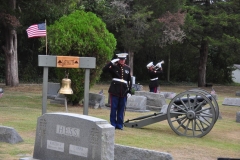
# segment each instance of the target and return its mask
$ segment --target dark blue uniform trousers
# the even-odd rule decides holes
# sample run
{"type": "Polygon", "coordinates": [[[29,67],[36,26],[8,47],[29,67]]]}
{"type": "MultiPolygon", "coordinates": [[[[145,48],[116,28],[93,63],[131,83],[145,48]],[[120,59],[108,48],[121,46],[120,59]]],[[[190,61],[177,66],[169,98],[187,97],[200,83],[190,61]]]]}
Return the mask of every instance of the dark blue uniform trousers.
{"type": "Polygon", "coordinates": [[[150,93],[151,92],[157,93],[157,87],[148,88],[150,89],[150,93]]]}
{"type": "Polygon", "coordinates": [[[127,98],[126,96],[124,97],[119,97],[112,95],[111,96],[111,106],[110,117],[110,121],[111,125],[115,127],[116,128],[121,129],[123,128],[124,114],[126,103],[127,98]]]}

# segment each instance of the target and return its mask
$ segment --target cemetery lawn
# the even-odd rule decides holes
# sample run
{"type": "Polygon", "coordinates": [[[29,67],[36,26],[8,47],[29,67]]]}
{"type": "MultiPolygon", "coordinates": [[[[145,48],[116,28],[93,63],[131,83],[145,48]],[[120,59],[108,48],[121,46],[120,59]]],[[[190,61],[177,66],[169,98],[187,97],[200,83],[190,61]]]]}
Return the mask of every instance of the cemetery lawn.
{"type": "MultiPolygon", "coordinates": [[[[217,95],[221,118],[215,124],[212,130],[205,136],[201,138],[190,138],[178,136],[169,126],[167,120],[146,126],[140,129],[125,127],[123,131],[119,130],[115,130],[115,143],[123,145],[165,152],[171,154],[175,160],[216,160],[220,157],[231,158],[240,158],[240,123],[236,123],[236,112],[240,111],[240,107],[236,106],[226,106],[222,105],[224,98],[240,98],[235,96],[236,91],[240,91],[240,86],[230,86],[214,85],[213,87],[217,95]]],[[[3,84],[0,84],[0,88],[3,88],[4,92],[3,96],[0,100],[0,125],[14,128],[22,138],[25,141],[15,144],[11,144],[3,142],[0,142],[0,160],[18,160],[23,157],[32,157],[33,153],[36,131],[37,118],[42,114],[42,84],[21,84],[17,87],[8,87],[3,84]]],[[[103,108],[94,109],[92,106],[89,106],[88,115],[104,119],[109,121],[109,109],[103,108]]],[[[173,92],[178,93],[197,87],[192,85],[190,86],[177,86],[161,85],[161,91],[166,92],[173,92]]],[[[109,84],[98,84],[89,90],[91,93],[98,93],[102,88],[105,96],[105,102],[107,103],[109,84]]],[[[54,104],[50,104],[50,100],[48,100],[47,107],[47,112],[65,112],[65,105],[54,104]]],[[[144,112],[146,113],[130,112],[125,112],[125,120],[151,114],[156,112],[144,112]]],[[[69,113],[74,113],[83,114],[83,105],[71,106],[69,103],[68,108],[69,113]]],[[[143,90],[148,91],[148,86],[144,84],[143,90]]],[[[211,88],[204,88],[204,90],[211,91],[211,88]]],[[[168,99],[166,103],[170,103],[168,99]]]]}

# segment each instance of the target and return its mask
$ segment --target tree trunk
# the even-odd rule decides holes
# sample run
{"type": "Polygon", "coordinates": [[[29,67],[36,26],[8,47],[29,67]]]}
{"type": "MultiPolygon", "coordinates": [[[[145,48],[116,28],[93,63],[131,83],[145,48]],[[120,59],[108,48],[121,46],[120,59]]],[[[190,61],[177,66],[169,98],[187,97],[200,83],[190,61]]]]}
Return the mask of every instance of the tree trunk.
{"type": "Polygon", "coordinates": [[[171,53],[169,51],[168,58],[168,62],[167,75],[167,81],[170,82],[170,55],[171,53]]]}
{"type": "Polygon", "coordinates": [[[130,51],[129,52],[129,65],[131,69],[131,76],[133,76],[133,65],[134,53],[130,51]]]}
{"type": "Polygon", "coordinates": [[[12,29],[13,30],[7,30],[9,31],[5,32],[6,38],[5,36],[6,44],[3,48],[5,55],[5,72],[6,78],[5,76],[6,85],[9,86],[17,86],[19,85],[18,70],[17,46],[17,35],[16,30],[12,29]]]}
{"type": "MultiPolygon", "coordinates": [[[[18,70],[18,66],[17,47],[17,33],[15,29],[13,27],[6,24],[4,25],[5,31],[5,46],[2,46],[3,49],[5,54],[5,81],[7,82],[5,82],[7,86],[18,86],[19,84],[18,70]]],[[[16,0],[10,0],[9,2],[9,6],[14,10],[16,9],[16,0]]]]}
{"type": "Polygon", "coordinates": [[[202,40],[201,44],[200,53],[199,61],[198,76],[198,87],[204,87],[206,83],[206,67],[208,55],[208,45],[207,41],[203,40],[202,40]]]}

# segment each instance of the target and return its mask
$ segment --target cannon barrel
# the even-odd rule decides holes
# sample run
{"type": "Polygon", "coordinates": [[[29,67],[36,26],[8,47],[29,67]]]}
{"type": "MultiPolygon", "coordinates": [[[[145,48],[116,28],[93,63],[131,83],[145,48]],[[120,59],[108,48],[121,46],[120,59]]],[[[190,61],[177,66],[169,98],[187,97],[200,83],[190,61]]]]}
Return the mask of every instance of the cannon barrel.
{"type": "MultiPolygon", "coordinates": [[[[201,96],[197,96],[197,98],[193,96],[191,97],[184,97],[178,98],[173,102],[177,105],[181,105],[183,103],[181,102],[186,103],[189,101],[192,103],[193,103],[195,99],[199,102],[201,102],[205,99],[201,96]]],[[[210,95],[205,95],[208,99],[212,100],[212,95],[208,94],[210,95]]]]}

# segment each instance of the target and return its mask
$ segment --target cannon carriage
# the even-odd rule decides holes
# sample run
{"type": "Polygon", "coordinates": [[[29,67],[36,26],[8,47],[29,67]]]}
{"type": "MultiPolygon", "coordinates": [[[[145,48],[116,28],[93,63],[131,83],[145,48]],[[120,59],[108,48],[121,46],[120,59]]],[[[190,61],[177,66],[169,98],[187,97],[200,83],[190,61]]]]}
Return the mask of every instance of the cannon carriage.
{"type": "Polygon", "coordinates": [[[173,131],[177,134],[181,136],[192,137],[202,137],[209,133],[213,127],[217,120],[219,115],[219,109],[218,104],[214,96],[202,89],[193,89],[180,93],[173,98],[168,105],[163,106],[160,112],[149,115],[139,117],[125,121],[124,124],[125,127],[137,128],[141,128],[145,126],[165,120],[167,120],[169,125],[173,131]]]}

